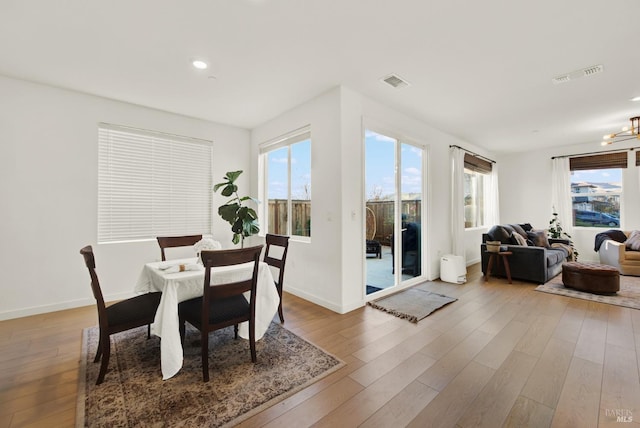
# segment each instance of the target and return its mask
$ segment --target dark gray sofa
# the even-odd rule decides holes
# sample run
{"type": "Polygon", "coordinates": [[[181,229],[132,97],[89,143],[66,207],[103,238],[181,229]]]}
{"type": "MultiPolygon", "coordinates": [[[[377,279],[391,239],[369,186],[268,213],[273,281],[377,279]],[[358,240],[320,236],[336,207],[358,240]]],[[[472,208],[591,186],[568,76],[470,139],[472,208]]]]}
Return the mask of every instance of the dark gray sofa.
{"type": "MultiPolygon", "coordinates": [[[[539,284],[545,283],[562,272],[562,265],[568,256],[568,252],[563,248],[551,248],[551,244],[556,243],[569,244],[569,241],[560,239],[547,239],[545,231],[535,231],[530,224],[505,224],[493,226],[487,233],[483,234],[481,250],[482,273],[486,274],[488,262],[490,254],[486,250],[486,241],[501,241],[502,249],[513,253],[508,259],[512,279],[535,282],[539,284]],[[514,233],[517,233],[527,241],[527,246],[519,245],[514,233]]],[[[499,262],[492,267],[492,275],[506,276],[503,264],[499,262]]]]}

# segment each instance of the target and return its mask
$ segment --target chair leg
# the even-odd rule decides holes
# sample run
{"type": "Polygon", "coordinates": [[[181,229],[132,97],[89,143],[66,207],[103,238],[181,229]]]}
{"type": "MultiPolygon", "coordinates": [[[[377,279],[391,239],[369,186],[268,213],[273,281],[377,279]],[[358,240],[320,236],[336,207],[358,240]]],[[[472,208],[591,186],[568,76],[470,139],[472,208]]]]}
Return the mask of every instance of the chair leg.
{"type": "Polygon", "coordinates": [[[254,323],[250,321],[249,324],[249,338],[250,344],[251,358],[253,363],[256,363],[257,359],[256,354],[255,333],[255,327],[254,323]]]}
{"type": "Polygon", "coordinates": [[[98,377],[96,382],[96,386],[102,383],[106,374],[110,357],[110,339],[107,334],[106,337],[102,337],[102,358],[101,365],[98,377]]]}
{"type": "Polygon", "coordinates": [[[201,355],[202,359],[203,381],[208,383],[209,379],[208,356],[208,332],[202,331],[201,334],[201,355]]]}
{"type": "Polygon", "coordinates": [[[276,283],[276,287],[279,295],[279,301],[278,312],[281,323],[284,323],[284,319],[282,305],[282,296],[283,292],[281,284],[280,285],[277,281],[276,283]]]}
{"type": "Polygon", "coordinates": [[[102,334],[100,334],[99,342],[98,345],[95,358],[94,359],[94,363],[95,363],[99,361],[102,354],[103,342],[102,334]]]}
{"type": "Polygon", "coordinates": [[[281,299],[279,304],[278,311],[279,316],[281,323],[284,323],[284,319],[282,305],[282,299],[281,299]]]}
{"type": "Polygon", "coordinates": [[[185,321],[181,319],[179,321],[179,331],[181,343],[181,344],[184,348],[185,332],[186,332],[185,321]]]}
{"type": "Polygon", "coordinates": [[[148,327],[147,330],[147,339],[150,339],[150,328],[151,324],[148,324],[147,327],[148,327]]]}
{"type": "Polygon", "coordinates": [[[234,337],[237,341],[238,337],[239,325],[237,324],[235,324],[234,327],[234,337]]]}

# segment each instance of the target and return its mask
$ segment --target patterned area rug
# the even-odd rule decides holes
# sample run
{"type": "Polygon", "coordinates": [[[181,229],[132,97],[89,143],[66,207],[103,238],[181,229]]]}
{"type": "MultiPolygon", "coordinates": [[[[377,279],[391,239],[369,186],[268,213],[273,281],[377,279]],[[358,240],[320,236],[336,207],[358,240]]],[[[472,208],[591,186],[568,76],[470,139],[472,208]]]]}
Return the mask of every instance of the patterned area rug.
{"type": "Polygon", "coordinates": [[[187,324],[184,365],[181,371],[171,379],[163,381],[160,368],[158,336],[147,340],[146,326],[112,336],[112,353],[107,374],[102,385],[95,386],[100,363],[93,363],[98,341],[98,327],[84,329],[82,363],[78,399],[77,426],[133,427],[148,426],[213,427],[234,425],[282,400],[341,367],[345,364],[277,324],[272,323],[264,337],[256,342],[257,364],[251,362],[248,341],[242,339],[234,340],[232,327],[211,333],[209,357],[210,381],[203,383],[200,350],[200,333],[187,324]]]}
{"type": "Polygon", "coordinates": [[[457,300],[457,299],[431,292],[425,289],[428,284],[421,284],[377,300],[368,302],[368,305],[414,323],[426,317],[438,309],[457,300]]]}
{"type": "Polygon", "coordinates": [[[534,290],[560,295],[614,305],[622,306],[640,310],[640,277],[626,276],[620,275],[620,290],[614,295],[599,295],[565,288],[562,282],[562,275],[558,275],[545,284],[539,286],[534,290]]]}

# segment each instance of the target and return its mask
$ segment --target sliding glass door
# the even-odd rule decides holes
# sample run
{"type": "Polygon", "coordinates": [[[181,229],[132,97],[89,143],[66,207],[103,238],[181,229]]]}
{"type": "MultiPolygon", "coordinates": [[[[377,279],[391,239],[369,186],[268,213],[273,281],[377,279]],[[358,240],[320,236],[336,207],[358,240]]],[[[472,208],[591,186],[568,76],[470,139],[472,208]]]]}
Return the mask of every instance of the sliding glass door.
{"type": "Polygon", "coordinates": [[[423,231],[424,148],[371,130],[365,130],[365,171],[366,253],[366,293],[370,294],[393,287],[422,274],[423,244],[423,231]]]}

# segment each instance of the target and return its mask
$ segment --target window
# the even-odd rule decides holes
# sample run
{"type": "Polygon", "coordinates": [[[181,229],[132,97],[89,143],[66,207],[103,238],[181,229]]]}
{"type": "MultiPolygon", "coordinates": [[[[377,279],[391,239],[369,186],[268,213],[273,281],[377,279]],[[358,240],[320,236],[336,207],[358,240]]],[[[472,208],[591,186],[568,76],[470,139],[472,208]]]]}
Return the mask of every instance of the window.
{"type": "Polygon", "coordinates": [[[309,127],[299,130],[263,145],[260,150],[264,167],[263,188],[264,199],[268,200],[268,205],[263,208],[263,218],[266,217],[267,233],[307,237],[311,237],[311,140],[309,127]]]}
{"type": "Polygon", "coordinates": [[[158,236],[200,234],[211,233],[212,191],[212,145],[210,141],[206,141],[107,124],[99,124],[98,217],[98,243],[104,243],[154,239],[158,236]]]}
{"type": "Polygon", "coordinates": [[[492,163],[465,152],[464,163],[464,206],[465,228],[479,227],[484,226],[485,220],[485,197],[486,193],[489,189],[489,182],[492,169],[492,163]]]}
{"type": "Polygon", "coordinates": [[[622,170],[627,167],[627,152],[617,152],[587,156],[570,158],[571,182],[571,192],[574,226],[581,227],[599,227],[603,228],[620,227],[620,206],[623,189],[622,184],[622,170]]]}

